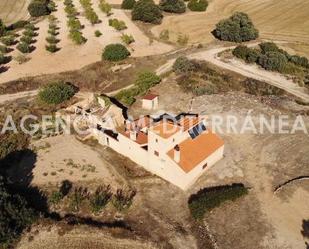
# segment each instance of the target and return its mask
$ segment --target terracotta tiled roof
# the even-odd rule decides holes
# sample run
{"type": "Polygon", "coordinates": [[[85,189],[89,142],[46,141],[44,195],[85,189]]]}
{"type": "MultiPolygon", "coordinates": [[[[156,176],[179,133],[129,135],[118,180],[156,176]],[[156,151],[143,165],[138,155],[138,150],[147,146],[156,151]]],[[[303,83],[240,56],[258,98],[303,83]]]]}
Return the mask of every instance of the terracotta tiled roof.
{"type": "Polygon", "coordinates": [[[162,120],[152,127],[152,131],[161,137],[166,139],[170,137],[176,133],[181,130],[179,126],[168,121],[164,120],[162,120]]]}
{"type": "Polygon", "coordinates": [[[152,100],[156,98],[157,96],[158,98],[158,95],[149,93],[149,94],[146,95],[142,98],[145,100],[152,100]]]}
{"type": "MultiPolygon", "coordinates": [[[[224,145],[224,141],[218,136],[209,130],[203,133],[194,139],[188,138],[179,144],[180,152],[180,162],[177,164],[187,173],[193,169],[222,146],[224,145]]],[[[171,149],[167,154],[172,160],[174,157],[174,149],[171,149]]]]}
{"type": "MultiPolygon", "coordinates": [[[[141,132],[137,132],[137,137],[135,142],[141,145],[149,143],[148,142],[148,135],[143,132],[139,131],[141,132]]],[[[124,132],[120,132],[120,133],[128,138],[130,138],[130,132],[128,131],[122,131],[124,132]]]]}
{"type": "Polygon", "coordinates": [[[183,127],[184,131],[187,131],[188,130],[199,123],[200,122],[200,118],[196,116],[185,116],[179,120],[178,123],[179,125],[183,127]]]}

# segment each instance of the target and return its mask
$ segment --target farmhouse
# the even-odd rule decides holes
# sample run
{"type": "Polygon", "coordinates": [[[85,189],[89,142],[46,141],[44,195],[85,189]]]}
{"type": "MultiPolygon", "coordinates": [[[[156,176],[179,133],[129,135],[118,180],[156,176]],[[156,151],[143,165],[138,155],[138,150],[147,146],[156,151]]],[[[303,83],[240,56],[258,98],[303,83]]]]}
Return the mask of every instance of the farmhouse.
{"type": "Polygon", "coordinates": [[[159,176],[184,190],[194,183],[203,173],[223,157],[224,143],[222,139],[206,127],[205,120],[201,117],[197,115],[187,114],[183,114],[176,116],[177,117],[166,114],[157,118],[145,116],[133,121],[125,120],[125,124],[115,129],[107,129],[100,127],[93,129],[93,133],[100,143],[109,147],[121,154],[129,158],[149,171],[159,176]]]}

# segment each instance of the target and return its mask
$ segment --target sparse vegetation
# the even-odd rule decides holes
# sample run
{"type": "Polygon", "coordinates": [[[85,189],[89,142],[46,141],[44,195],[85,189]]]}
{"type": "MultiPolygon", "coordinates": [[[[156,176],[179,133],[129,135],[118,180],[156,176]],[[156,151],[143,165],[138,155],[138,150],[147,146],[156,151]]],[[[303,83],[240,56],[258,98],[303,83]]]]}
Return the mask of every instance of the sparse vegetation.
{"type": "Polygon", "coordinates": [[[203,218],[205,213],[219,206],[223,203],[227,201],[234,201],[240,197],[247,194],[248,192],[247,188],[242,184],[234,184],[230,185],[222,186],[206,188],[199,191],[195,194],[191,195],[188,202],[190,211],[193,218],[199,220],[203,218]]]}
{"type": "Polygon", "coordinates": [[[177,43],[181,46],[183,46],[187,45],[187,44],[189,40],[189,36],[184,34],[178,34],[177,41],[177,43]]]}
{"type": "Polygon", "coordinates": [[[159,6],[163,11],[173,13],[184,13],[186,10],[186,6],[183,0],[161,0],[159,4],[159,6]]]}
{"type": "Polygon", "coordinates": [[[59,104],[73,97],[75,93],[75,90],[73,86],[66,83],[59,81],[61,82],[56,82],[50,83],[40,89],[39,95],[39,99],[43,102],[47,104],[59,104]]]}
{"type": "Polygon", "coordinates": [[[139,0],[134,6],[132,12],[132,20],[138,20],[155,24],[160,24],[162,20],[163,16],[160,9],[153,1],[154,0],[139,0]]]}
{"type": "Polygon", "coordinates": [[[164,41],[168,41],[169,39],[169,30],[165,29],[161,31],[159,37],[160,39],[164,41]]]}
{"type": "Polygon", "coordinates": [[[230,17],[230,18],[220,21],[216,26],[216,28],[213,32],[214,36],[219,39],[221,40],[235,42],[243,42],[257,39],[259,35],[258,31],[254,26],[251,20],[247,14],[241,12],[237,12],[230,17]]]}
{"type": "Polygon", "coordinates": [[[105,47],[102,55],[102,59],[112,61],[119,61],[124,59],[131,55],[129,51],[128,51],[126,47],[121,44],[110,44],[105,47]]]}
{"type": "Polygon", "coordinates": [[[206,0],[190,0],[188,4],[188,8],[192,11],[206,11],[206,10],[208,6],[208,1],[206,0]]]}
{"type": "Polygon", "coordinates": [[[188,58],[184,56],[181,56],[177,58],[173,65],[173,70],[176,74],[180,74],[184,73],[186,74],[194,71],[195,70],[195,66],[193,62],[191,62],[188,58]]]}

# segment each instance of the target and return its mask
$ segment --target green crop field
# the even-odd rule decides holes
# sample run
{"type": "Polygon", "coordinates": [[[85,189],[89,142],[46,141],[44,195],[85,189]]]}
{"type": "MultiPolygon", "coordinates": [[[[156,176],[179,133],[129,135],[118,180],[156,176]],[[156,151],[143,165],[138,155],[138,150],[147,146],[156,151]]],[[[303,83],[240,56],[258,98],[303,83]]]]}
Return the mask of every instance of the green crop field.
{"type": "Polygon", "coordinates": [[[28,13],[27,8],[29,1],[30,0],[0,0],[0,19],[1,19],[7,24],[11,24],[19,20],[24,20],[28,18],[28,13]]]}

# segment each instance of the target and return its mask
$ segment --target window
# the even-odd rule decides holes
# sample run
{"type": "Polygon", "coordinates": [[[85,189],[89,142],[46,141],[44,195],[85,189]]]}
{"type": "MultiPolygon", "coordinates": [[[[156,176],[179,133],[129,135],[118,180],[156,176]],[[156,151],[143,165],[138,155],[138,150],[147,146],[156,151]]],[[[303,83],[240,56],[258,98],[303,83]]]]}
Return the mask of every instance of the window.
{"type": "Polygon", "coordinates": [[[155,151],[154,150],[154,154],[157,156],[159,156],[159,152],[155,151]]]}
{"type": "Polygon", "coordinates": [[[203,165],[202,169],[204,169],[209,165],[207,163],[203,165]]]}

